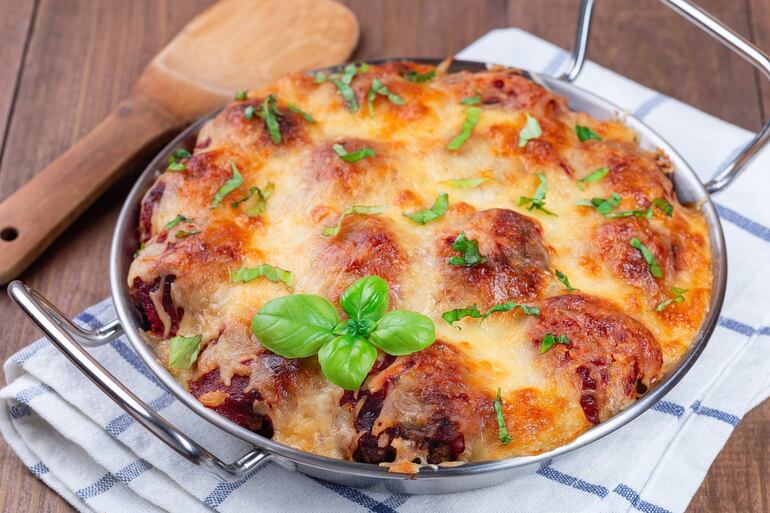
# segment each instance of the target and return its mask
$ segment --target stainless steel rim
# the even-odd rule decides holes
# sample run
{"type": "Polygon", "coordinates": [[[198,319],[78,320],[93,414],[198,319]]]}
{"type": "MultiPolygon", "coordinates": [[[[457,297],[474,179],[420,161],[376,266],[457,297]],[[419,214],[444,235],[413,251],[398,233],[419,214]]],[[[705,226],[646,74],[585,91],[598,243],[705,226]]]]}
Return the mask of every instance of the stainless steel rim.
{"type": "MultiPolygon", "coordinates": [[[[289,467],[299,464],[303,467],[383,480],[414,480],[459,479],[475,474],[488,473],[530,466],[575,450],[613,432],[641,414],[662,398],[683,376],[702,352],[715,327],[724,297],[726,282],[726,255],[722,230],[716,210],[707,192],[695,174],[678,153],[656,133],[639,120],[626,116],[624,122],[639,132],[647,145],[663,148],[677,167],[676,178],[679,193],[683,193],[687,201],[702,201],[701,210],[709,222],[713,264],[713,293],[709,308],[709,314],[690,347],[676,368],[642,398],[620,413],[587,431],[570,443],[543,454],[496,461],[468,463],[458,467],[422,471],[415,476],[390,473],[386,469],[373,465],[329,458],[301,451],[265,438],[239,426],[202,405],[159,364],[152,349],[143,339],[139,331],[137,314],[130,300],[126,283],[126,262],[137,246],[135,236],[126,236],[135,233],[139,205],[146,190],[164,168],[167,157],[173,150],[191,139],[205,122],[217,113],[212,113],[189,127],[165,148],[148,167],[130,193],[119,216],[112,242],[110,264],[110,279],[116,312],[130,342],[144,362],[169,390],[182,402],[205,420],[241,439],[275,456],[275,460],[289,467]]],[[[530,72],[531,77],[568,98],[572,107],[590,113],[594,112],[622,114],[622,109],[572,84],[530,72]]],[[[478,69],[485,64],[467,61],[454,61],[454,69],[478,69]]],[[[438,60],[418,59],[422,62],[437,64],[438,60]]]]}

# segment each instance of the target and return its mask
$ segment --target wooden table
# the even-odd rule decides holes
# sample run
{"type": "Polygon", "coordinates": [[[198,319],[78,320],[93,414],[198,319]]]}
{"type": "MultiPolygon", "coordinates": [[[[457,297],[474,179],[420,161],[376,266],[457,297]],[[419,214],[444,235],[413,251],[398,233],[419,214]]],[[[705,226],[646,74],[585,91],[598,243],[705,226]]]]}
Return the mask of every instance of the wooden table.
{"type": "MultiPolygon", "coordinates": [[[[4,198],[96,125],[126,93],[144,65],[208,0],[0,0],[0,199],[4,198]]],[[[757,130],[770,109],[770,87],[746,64],[654,0],[598,0],[590,58],[633,79],[750,130],[757,130]]],[[[346,0],[359,17],[363,36],[355,57],[359,59],[393,56],[445,56],[457,51],[493,28],[518,26],[564,47],[571,46],[578,0],[346,0]]],[[[107,296],[108,245],[120,205],[143,162],[137,162],[134,171],[84,214],[22,277],[67,312],[75,313],[107,296]]],[[[770,400],[746,416],[718,458],[690,506],[689,512],[770,512],[770,400]]],[[[74,511],[68,504],[29,473],[4,442],[0,441],[0,512],[42,511],[53,512],[74,511]]],[[[700,4],[767,52],[770,48],[770,0],[699,0],[700,4]]],[[[4,360],[40,335],[2,293],[0,297],[0,359],[4,360]]]]}

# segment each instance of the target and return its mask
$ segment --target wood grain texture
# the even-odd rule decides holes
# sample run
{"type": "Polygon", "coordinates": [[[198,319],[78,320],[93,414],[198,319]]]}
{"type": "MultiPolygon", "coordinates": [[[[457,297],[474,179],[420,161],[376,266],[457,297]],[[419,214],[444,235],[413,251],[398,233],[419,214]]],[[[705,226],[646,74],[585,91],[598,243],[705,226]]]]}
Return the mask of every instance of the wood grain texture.
{"type": "MultiPolygon", "coordinates": [[[[27,50],[7,139],[7,149],[0,162],[0,198],[6,196],[101,120],[126,93],[144,65],[207,0],[131,0],[67,0],[41,0],[27,50]]],[[[757,129],[762,118],[758,80],[747,66],[654,0],[599,0],[591,58],[621,73],[746,128],[757,129]]],[[[567,48],[573,40],[576,0],[500,0],[496,1],[426,0],[344,0],[358,15],[363,36],[355,58],[366,59],[389,56],[442,56],[454,53],[494,27],[518,26],[567,48]]],[[[105,278],[109,240],[119,207],[130,185],[130,175],[112,189],[22,276],[68,312],[76,312],[109,295],[105,278]]],[[[690,506],[689,513],[743,512],[770,513],[770,402],[766,402],[745,417],[718,458],[690,506]]],[[[70,512],[74,510],[29,474],[9,449],[0,440],[0,511],[70,512]]],[[[744,35],[755,38],[765,50],[770,49],[770,2],[766,0],[697,0],[744,35]]],[[[0,306],[3,340],[0,355],[3,360],[39,335],[2,294],[0,306]]],[[[19,0],[0,0],[0,12],[23,18],[33,4],[19,0]]],[[[770,88],[764,89],[765,112],[770,112],[770,88]]],[[[4,58],[6,33],[0,32],[0,58],[4,58]]],[[[0,85],[0,107],[5,92],[0,85]]]]}

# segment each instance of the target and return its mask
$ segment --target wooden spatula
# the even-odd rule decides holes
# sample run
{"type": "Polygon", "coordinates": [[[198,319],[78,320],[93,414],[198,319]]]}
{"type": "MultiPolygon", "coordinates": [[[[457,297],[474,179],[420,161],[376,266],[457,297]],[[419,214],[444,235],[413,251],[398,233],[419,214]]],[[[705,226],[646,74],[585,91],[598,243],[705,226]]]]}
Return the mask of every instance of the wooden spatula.
{"type": "Polygon", "coordinates": [[[17,276],[27,266],[114,181],[133,159],[185,125],[232,99],[235,91],[259,86],[282,74],[338,64],[347,59],[357,44],[359,32],[358,22],[350,10],[333,0],[221,0],[192,20],[145,68],[129,96],[91,132],[0,205],[0,284],[6,283],[17,276]]]}

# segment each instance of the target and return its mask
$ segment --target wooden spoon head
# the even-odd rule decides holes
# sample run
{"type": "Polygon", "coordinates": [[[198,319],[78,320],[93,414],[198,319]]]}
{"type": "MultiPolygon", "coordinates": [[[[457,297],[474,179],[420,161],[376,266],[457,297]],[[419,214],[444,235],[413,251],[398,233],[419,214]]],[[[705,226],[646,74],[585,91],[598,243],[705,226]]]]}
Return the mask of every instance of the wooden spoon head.
{"type": "Polygon", "coordinates": [[[145,96],[166,113],[184,123],[197,118],[232,99],[235,91],[259,87],[283,74],[339,64],[348,58],[358,42],[359,26],[356,17],[348,8],[333,0],[220,0],[189,22],[184,28],[149,64],[138,81],[134,92],[145,96]]]}

